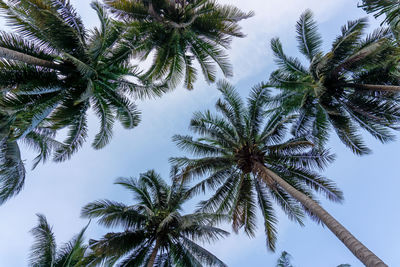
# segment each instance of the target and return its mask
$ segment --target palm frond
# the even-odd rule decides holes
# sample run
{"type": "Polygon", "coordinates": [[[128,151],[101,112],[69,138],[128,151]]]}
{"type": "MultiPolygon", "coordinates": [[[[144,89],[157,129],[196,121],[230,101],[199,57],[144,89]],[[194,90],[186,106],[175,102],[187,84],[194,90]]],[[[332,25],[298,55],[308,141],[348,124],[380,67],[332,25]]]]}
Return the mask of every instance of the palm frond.
{"type": "Polygon", "coordinates": [[[4,139],[0,141],[0,203],[3,203],[20,192],[24,186],[25,178],[25,169],[23,161],[22,161],[19,147],[16,141],[10,140],[8,138],[4,138],[4,139]]]}
{"type": "Polygon", "coordinates": [[[282,45],[279,39],[275,38],[271,40],[271,47],[275,57],[275,61],[282,70],[286,71],[293,74],[301,76],[302,75],[306,75],[307,71],[304,66],[302,66],[299,60],[295,58],[289,57],[286,56],[283,51],[282,45]]]}
{"type": "Polygon", "coordinates": [[[69,242],[64,244],[57,253],[56,259],[55,262],[55,266],[75,266],[81,263],[81,262],[84,257],[87,247],[87,246],[83,244],[84,242],[84,234],[86,231],[88,227],[90,222],[69,242]]]}
{"type": "Polygon", "coordinates": [[[266,189],[263,184],[262,185],[257,179],[255,182],[255,187],[257,194],[258,203],[260,207],[264,220],[264,226],[266,238],[266,245],[271,251],[275,251],[276,244],[277,238],[277,232],[276,225],[278,221],[273,208],[273,205],[266,189]]]}
{"type": "Polygon", "coordinates": [[[72,121],[69,128],[68,136],[64,143],[66,143],[61,148],[57,149],[54,156],[54,161],[60,162],[69,159],[72,155],[74,153],[82,146],[87,136],[87,118],[86,111],[88,108],[88,103],[82,103],[78,106],[74,106],[75,112],[75,116],[72,121]]]}
{"type": "Polygon", "coordinates": [[[56,244],[54,235],[51,227],[48,223],[44,215],[37,214],[39,222],[37,226],[31,230],[32,235],[33,234],[35,241],[31,249],[29,264],[32,266],[51,266],[55,263],[56,255],[56,244]]]}
{"type": "Polygon", "coordinates": [[[103,98],[99,97],[92,102],[94,102],[92,106],[96,114],[100,119],[101,124],[100,125],[100,129],[99,133],[97,133],[93,142],[92,145],[95,149],[100,149],[107,145],[110,141],[112,137],[112,130],[115,118],[114,119],[113,113],[106,101],[103,98]]]}
{"type": "Polygon", "coordinates": [[[144,222],[145,217],[132,207],[127,206],[122,203],[115,202],[107,200],[99,200],[88,204],[82,208],[81,215],[83,217],[93,219],[98,219],[98,223],[106,227],[114,227],[121,226],[125,228],[140,228],[144,222]]]}
{"type": "Polygon", "coordinates": [[[310,10],[306,10],[305,12],[301,14],[300,18],[297,23],[296,28],[297,36],[296,36],[298,43],[298,47],[301,53],[306,56],[309,60],[311,62],[316,54],[320,53],[320,47],[322,43],[321,35],[317,31],[317,26],[315,21],[314,21],[312,12],[310,10]]]}
{"type": "Polygon", "coordinates": [[[199,263],[200,261],[208,266],[221,266],[226,267],[227,265],[223,263],[223,262],[210,252],[205,249],[187,238],[182,238],[182,242],[183,246],[185,246],[187,250],[191,252],[195,257],[199,259],[199,263]]]}
{"type": "Polygon", "coordinates": [[[400,5],[396,1],[384,0],[363,0],[361,5],[358,6],[362,8],[369,13],[374,13],[374,16],[377,17],[384,15],[386,16],[383,22],[384,23],[393,24],[397,26],[399,22],[399,13],[400,5]]]}

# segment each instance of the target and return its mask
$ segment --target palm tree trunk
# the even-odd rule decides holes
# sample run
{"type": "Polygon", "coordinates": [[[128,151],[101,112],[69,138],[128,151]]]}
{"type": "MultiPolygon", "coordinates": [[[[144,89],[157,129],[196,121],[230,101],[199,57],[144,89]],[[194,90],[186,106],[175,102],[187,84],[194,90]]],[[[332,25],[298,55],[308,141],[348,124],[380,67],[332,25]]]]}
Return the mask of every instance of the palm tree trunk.
{"type": "Polygon", "coordinates": [[[345,86],[348,87],[360,90],[367,91],[376,91],[395,92],[400,92],[400,86],[388,85],[380,85],[366,84],[362,84],[346,83],[345,86]]]}
{"type": "Polygon", "coordinates": [[[159,249],[160,245],[159,239],[156,239],[156,242],[153,250],[148,263],[147,266],[148,267],[153,267],[155,262],[156,257],[159,249]]]}
{"type": "Polygon", "coordinates": [[[254,168],[256,173],[260,175],[262,179],[265,179],[268,183],[271,179],[275,182],[294,198],[298,201],[313,213],[318,216],[321,220],[346,246],[366,267],[387,267],[387,265],[357,239],[342,225],[318,204],[307,196],[293,187],[279,176],[267,168],[262,163],[256,162],[254,168]]]}
{"type": "Polygon", "coordinates": [[[27,64],[44,67],[54,69],[61,70],[62,68],[61,66],[50,61],[45,60],[29,55],[3,47],[0,47],[0,58],[3,58],[9,60],[14,60],[23,62],[27,64]]]}

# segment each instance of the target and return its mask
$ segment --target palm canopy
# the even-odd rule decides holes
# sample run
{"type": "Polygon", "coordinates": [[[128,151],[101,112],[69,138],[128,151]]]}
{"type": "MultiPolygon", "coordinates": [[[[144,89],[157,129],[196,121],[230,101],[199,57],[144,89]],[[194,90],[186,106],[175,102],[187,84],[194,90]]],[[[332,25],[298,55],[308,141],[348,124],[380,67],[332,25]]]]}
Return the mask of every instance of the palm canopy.
{"type": "Polygon", "coordinates": [[[88,257],[88,265],[94,265],[100,262],[119,262],[118,266],[204,266],[226,266],[221,260],[196,243],[197,241],[208,242],[214,241],[229,234],[224,230],[214,227],[213,224],[225,218],[225,216],[213,213],[202,213],[182,214],[182,206],[190,197],[187,186],[176,179],[178,172],[174,167],[171,173],[173,180],[172,186],[165,183],[160,176],[152,170],[140,175],[139,179],[125,178],[118,179],[116,183],[130,191],[136,201],[132,206],[108,200],[100,200],[87,204],[82,210],[82,216],[89,218],[98,218],[98,223],[107,227],[122,227],[126,231],[115,233],[108,233],[101,240],[90,240],[92,253],[88,257]]]}
{"type": "Polygon", "coordinates": [[[367,25],[366,19],[350,21],[342,28],[341,33],[335,40],[330,51],[324,55],[321,49],[322,40],[317,30],[317,25],[310,10],[308,10],[301,15],[296,27],[299,52],[308,59],[309,66],[305,67],[299,59],[287,56],[283,51],[281,42],[276,38],[271,41],[271,46],[279,68],[271,74],[269,83],[282,91],[271,102],[280,113],[284,109],[287,113],[298,112],[299,116],[293,126],[292,131],[295,136],[309,135],[315,144],[322,145],[327,141],[330,129],[333,128],[342,142],[357,154],[364,154],[369,152],[359,133],[359,127],[365,130],[382,142],[387,142],[395,139],[391,129],[398,129],[400,118],[399,92],[398,79],[395,74],[398,51],[392,44],[392,37],[390,31],[386,29],[378,29],[363,38],[364,32],[367,25]]]}
{"type": "Polygon", "coordinates": [[[128,94],[138,97],[159,95],[167,89],[163,86],[151,85],[143,80],[137,79],[134,83],[131,77],[138,77],[139,73],[136,68],[127,62],[128,58],[121,55],[120,35],[123,30],[114,24],[100,4],[96,2],[92,3],[92,8],[97,12],[101,26],[90,31],[85,29],[82,21],[68,1],[62,0],[11,0],[6,2],[0,0],[0,7],[10,25],[15,29],[15,33],[0,32],[0,115],[2,119],[0,133],[0,203],[18,193],[22,188],[25,176],[25,170],[21,159],[17,141],[22,141],[39,151],[34,166],[50,157],[53,152],[55,162],[67,159],[80,148],[87,137],[87,111],[92,107],[100,122],[100,129],[91,146],[99,150],[110,141],[115,120],[119,120],[126,129],[134,128],[140,122],[140,114],[133,102],[128,98],[128,94]],[[54,141],[55,132],[68,127],[67,139],[62,143],[54,141]]]}
{"type": "Polygon", "coordinates": [[[277,262],[276,267],[293,267],[293,265],[291,264],[291,260],[292,256],[288,253],[289,252],[283,251],[277,262]]]}
{"type": "Polygon", "coordinates": [[[37,226],[31,230],[35,240],[31,249],[29,266],[38,267],[70,267],[85,266],[81,264],[87,247],[84,243],[84,233],[88,226],[84,228],[70,241],[62,245],[60,249],[57,250],[55,237],[51,227],[48,223],[45,215],[37,214],[39,222],[37,226]]]}
{"type": "Polygon", "coordinates": [[[400,21],[399,18],[400,8],[400,4],[398,1],[388,0],[363,0],[361,5],[358,5],[362,8],[369,13],[374,13],[374,16],[377,17],[384,15],[386,16],[383,22],[397,26],[400,21]]]}
{"type": "MultiPolygon", "coordinates": [[[[284,251],[283,251],[277,262],[277,263],[276,267],[293,267],[292,262],[291,264],[292,257],[288,252],[284,251]]],[[[351,267],[351,265],[347,264],[341,264],[336,267],[351,267]]]]}
{"type": "Polygon", "coordinates": [[[147,59],[150,53],[154,52],[153,62],[145,76],[150,79],[166,79],[171,87],[175,87],[184,77],[184,86],[188,89],[192,89],[197,76],[197,70],[194,65],[194,61],[198,62],[207,82],[214,82],[216,74],[215,64],[220,68],[225,76],[232,76],[232,69],[227,56],[223,50],[229,48],[233,37],[244,37],[238,24],[240,20],[253,16],[253,12],[246,13],[231,5],[221,5],[212,0],[152,0],[106,0],[105,2],[113,13],[128,26],[125,36],[127,47],[131,47],[134,56],[138,59],[143,60],[147,59]]]}
{"type": "Polygon", "coordinates": [[[229,213],[232,217],[232,225],[235,232],[244,227],[245,232],[252,237],[255,233],[257,205],[260,209],[263,217],[267,246],[271,251],[275,249],[277,231],[276,226],[278,222],[274,207],[274,202],[283,209],[290,219],[295,221],[302,225],[304,216],[308,213],[313,219],[319,219],[294,198],[261,169],[265,167],[282,177],[290,185],[310,198],[314,198],[313,191],[324,194],[327,198],[333,201],[342,201],[342,194],[332,181],[318,174],[314,169],[320,169],[333,160],[333,156],[325,150],[316,150],[311,143],[303,138],[284,138],[289,123],[293,122],[294,116],[286,116],[282,113],[270,115],[266,109],[270,91],[264,86],[260,85],[253,88],[245,104],[232,86],[226,82],[218,82],[218,89],[224,98],[217,100],[216,107],[218,114],[214,114],[210,111],[195,113],[190,123],[190,128],[198,137],[175,135],[174,140],[180,148],[194,154],[197,158],[178,157],[170,159],[172,163],[181,166],[185,169],[186,179],[207,176],[190,190],[191,195],[210,189],[216,193],[208,200],[204,201],[200,204],[200,211],[210,212],[229,213]]]}

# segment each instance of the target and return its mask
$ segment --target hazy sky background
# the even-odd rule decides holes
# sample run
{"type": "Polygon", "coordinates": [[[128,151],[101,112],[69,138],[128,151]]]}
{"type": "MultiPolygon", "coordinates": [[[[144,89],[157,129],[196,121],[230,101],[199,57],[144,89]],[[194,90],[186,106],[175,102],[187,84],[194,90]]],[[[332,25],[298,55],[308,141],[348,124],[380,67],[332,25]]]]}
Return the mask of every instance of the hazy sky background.
{"type": "MultiPolygon", "coordinates": [[[[135,176],[149,169],[155,169],[168,179],[169,168],[168,157],[182,155],[170,140],[173,134],[186,134],[189,121],[193,112],[212,108],[219,95],[214,85],[208,86],[200,76],[194,90],[189,92],[181,88],[161,98],[137,103],[143,114],[141,124],[133,130],[123,130],[119,125],[115,128],[113,140],[107,147],[97,152],[89,146],[99,126],[97,120],[92,116],[89,122],[89,139],[82,149],[69,161],[61,164],[48,163],[28,172],[25,187],[21,194],[0,207],[0,266],[26,266],[30,247],[33,240],[29,230],[37,224],[35,213],[44,213],[53,227],[58,243],[66,242],[86,224],[87,220],[79,219],[81,207],[91,201],[106,198],[132,204],[131,194],[112,184],[116,178],[122,176],[135,176]]],[[[400,266],[400,215],[398,211],[399,173],[399,142],[383,145],[366,135],[366,140],[375,153],[364,157],[356,157],[333,136],[329,145],[337,155],[337,160],[326,170],[326,175],[336,181],[345,194],[344,205],[335,204],[322,200],[323,206],[358,238],[390,266],[400,266]]],[[[219,2],[233,4],[244,10],[255,10],[256,16],[241,23],[248,38],[235,40],[229,54],[232,60],[235,75],[231,82],[235,84],[243,96],[247,96],[252,85],[267,79],[274,66],[268,41],[275,36],[280,36],[287,54],[298,55],[295,38],[295,23],[301,13],[308,8],[312,9],[318,21],[325,47],[329,47],[343,24],[348,20],[366,16],[362,10],[357,8],[357,1],[341,0],[262,0],[234,1],[223,0],[219,2]]],[[[307,219],[305,228],[294,224],[279,212],[280,220],[277,253],[285,249],[294,256],[293,264],[298,267],[333,267],[347,262],[353,266],[363,266],[329,230],[307,219]]],[[[262,223],[260,221],[256,239],[249,239],[243,232],[207,246],[229,266],[274,266],[279,253],[274,254],[266,250],[262,223]]],[[[95,14],[89,7],[90,1],[72,0],[89,28],[98,24],[95,14]]],[[[87,232],[87,237],[98,238],[108,230],[100,227],[93,220],[87,232]]],[[[23,155],[29,168],[33,154],[25,148],[23,155]]],[[[375,26],[379,24],[373,19],[369,19],[375,26]]]]}

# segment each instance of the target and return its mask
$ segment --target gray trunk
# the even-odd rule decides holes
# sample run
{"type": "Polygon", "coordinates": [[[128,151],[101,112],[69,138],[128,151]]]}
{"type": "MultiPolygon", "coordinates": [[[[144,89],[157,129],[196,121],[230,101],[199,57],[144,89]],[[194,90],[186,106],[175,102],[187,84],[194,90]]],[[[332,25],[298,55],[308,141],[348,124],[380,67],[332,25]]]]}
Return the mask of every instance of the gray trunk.
{"type": "Polygon", "coordinates": [[[376,91],[395,92],[400,92],[400,86],[388,85],[381,85],[363,84],[359,84],[347,83],[349,84],[345,84],[345,86],[356,89],[356,90],[371,91],[376,91]]]}
{"type": "Polygon", "coordinates": [[[151,255],[149,261],[147,265],[147,267],[153,267],[155,262],[156,257],[160,246],[159,241],[160,240],[156,239],[155,245],[151,255]]]}
{"type": "Polygon", "coordinates": [[[343,243],[366,267],[387,267],[387,265],[357,239],[342,225],[326,211],[317,203],[304,194],[300,192],[289,184],[283,179],[260,163],[255,163],[254,170],[263,180],[270,181],[271,179],[275,182],[294,198],[307,208],[321,220],[343,243]]]}
{"type": "Polygon", "coordinates": [[[27,64],[32,65],[44,67],[54,69],[60,70],[63,68],[59,65],[53,62],[41,59],[16,51],[7,48],[1,47],[0,48],[0,58],[3,58],[7,60],[13,60],[23,62],[27,64]]]}

